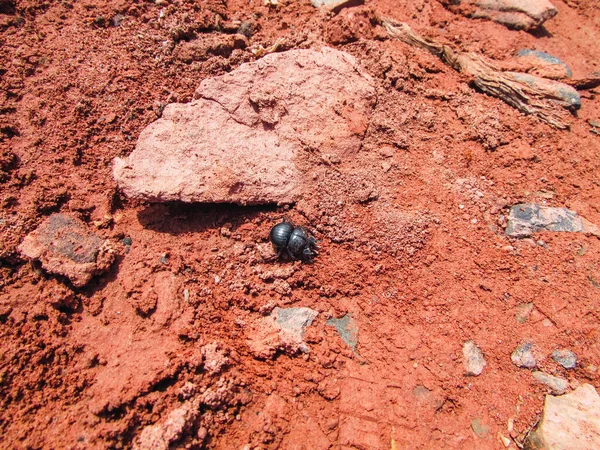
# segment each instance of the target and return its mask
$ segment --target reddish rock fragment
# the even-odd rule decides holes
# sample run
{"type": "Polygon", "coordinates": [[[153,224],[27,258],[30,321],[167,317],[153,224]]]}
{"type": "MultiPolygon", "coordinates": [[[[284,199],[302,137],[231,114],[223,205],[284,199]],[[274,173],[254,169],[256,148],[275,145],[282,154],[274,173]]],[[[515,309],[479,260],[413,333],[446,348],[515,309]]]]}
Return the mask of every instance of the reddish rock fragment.
{"type": "Polygon", "coordinates": [[[134,442],[133,448],[137,450],[167,450],[173,442],[179,440],[187,429],[191,427],[192,423],[196,420],[199,414],[199,404],[198,400],[192,400],[186,402],[180,407],[171,411],[164,422],[145,427],[134,442]]]}
{"type": "Polygon", "coordinates": [[[54,214],[48,218],[34,231],[27,236],[19,247],[20,254],[29,258],[40,261],[44,269],[50,273],[66,276],[76,287],[85,286],[94,276],[108,270],[113,262],[115,257],[111,248],[98,236],[88,230],[85,224],[78,219],[66,214],[54,214]]]}
{"type": "Polygon", "coordinates": [[[263,359],[272,358],[279,349],[288,354],[293,355],[299,352],[306,353],[310,351],[307,345],[304,341],[304,334],[307,327],[310,326],[318,314],[318,312],[304,307],[298,308],[275,308],[270,316],[257,320],[249,332],[247,343],[253,356],[259,359],[263,359]]]}

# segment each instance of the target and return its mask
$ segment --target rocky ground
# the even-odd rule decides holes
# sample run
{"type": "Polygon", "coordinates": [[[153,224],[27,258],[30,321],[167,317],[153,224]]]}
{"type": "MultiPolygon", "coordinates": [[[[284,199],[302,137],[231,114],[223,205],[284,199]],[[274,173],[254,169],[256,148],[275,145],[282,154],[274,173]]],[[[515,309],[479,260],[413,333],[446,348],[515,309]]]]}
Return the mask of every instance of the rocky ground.
{"type": "Polygon", "coordinates": [[[373,0],[365,3],[219,0],[0,1],[0,447],[5,448],[227,448],[254,449],[551,448],[565,442],[573,448],[598,448],[598,433],[573,433],[573,429],[598,429],[600,254],[600,124],[598,91],[600,10],[595,0],[541,0],[524,9],[497,10],[504,1],[373,0]],[[555,98],[535,100],[529,115],[486,90],[472,71],[459,73],[443,56],[390,36],[388,19],[462,54],[478,55],[503,74],[560,92],[555,98]],[[278,259],[269,241],[269,229],[285,217],[313,231],[320,251],[312,264],[278,259]]]}

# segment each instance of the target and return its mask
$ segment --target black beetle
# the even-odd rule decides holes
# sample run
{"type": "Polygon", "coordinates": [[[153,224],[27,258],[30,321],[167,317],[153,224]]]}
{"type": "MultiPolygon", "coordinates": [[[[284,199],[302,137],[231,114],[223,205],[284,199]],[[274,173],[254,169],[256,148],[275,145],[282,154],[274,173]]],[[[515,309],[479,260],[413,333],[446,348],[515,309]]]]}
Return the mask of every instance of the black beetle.
{"type": "Polygon", "coordinates": [[[293,260],[301,260],[311,262],[314,256],[318,254],[317,250],[317,241],[306,228],[301,226],[295,227],[292,222],[284,218],[282,222],[273,226],[270,232],[269,237],[279,256],[284,252],[293,260]]]}

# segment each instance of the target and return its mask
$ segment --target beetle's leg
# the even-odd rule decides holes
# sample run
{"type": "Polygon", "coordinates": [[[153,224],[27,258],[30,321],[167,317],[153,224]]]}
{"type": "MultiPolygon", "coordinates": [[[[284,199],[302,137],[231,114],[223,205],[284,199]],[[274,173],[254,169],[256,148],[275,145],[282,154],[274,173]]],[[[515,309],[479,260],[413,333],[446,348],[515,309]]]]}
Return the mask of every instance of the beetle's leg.
{"type": "Polygon", "coordinates": [[[303,259],[308,262],[312,262],[313,260],[313,258],[316,253],[312,251],[308,248],[305,248],[303,251],[302,256],[303,254],[303,259]]]}
{"type": "Polygon", "coordinates": [[[310,250],[313,255],[317,255],[319,253],[318,250],[319,249],[318,242],[315,238],[311,236],[308,240],[307,243],[307,249],[310,250]]]}
{"type": "Polygon", "coordinates": [[[285,249],[288,256],[288,259],[292,261],[294,261],[296,259],[289,249],[289,248],[285,247],[287,248],[285,249]]]}

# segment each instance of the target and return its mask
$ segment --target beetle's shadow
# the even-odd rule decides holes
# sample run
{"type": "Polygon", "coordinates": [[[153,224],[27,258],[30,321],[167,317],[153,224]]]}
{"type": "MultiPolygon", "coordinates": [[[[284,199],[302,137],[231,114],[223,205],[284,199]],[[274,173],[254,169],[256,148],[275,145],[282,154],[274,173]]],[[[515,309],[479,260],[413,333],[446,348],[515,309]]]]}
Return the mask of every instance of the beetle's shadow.
{"type": "Polygon", "coordinates": [[[262,214],[278,211],[276,205],[241,206],[234,204],[216,204],[169,202],[149,205],[137,213],[139,223],[145,228],[161,233],[176,235],[201,232],[222,227],[226,222],[238,226],[254,219],[262,214]]]}

